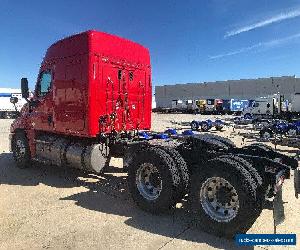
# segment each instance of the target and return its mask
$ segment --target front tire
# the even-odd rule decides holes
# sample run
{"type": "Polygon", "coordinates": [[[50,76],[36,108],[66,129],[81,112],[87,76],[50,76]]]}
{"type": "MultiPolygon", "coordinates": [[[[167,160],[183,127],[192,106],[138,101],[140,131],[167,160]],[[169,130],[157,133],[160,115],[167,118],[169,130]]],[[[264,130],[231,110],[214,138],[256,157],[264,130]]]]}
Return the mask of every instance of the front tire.
{"type": "Polygon", "coordinates": [[[257,203],[256,196],[256,189],[252,176],[235,160],[218,158],[210,161],[207,165],[199,167],[192,177],[190,199],[192,211],[196,224],[206,232],[222,237],[232,238],[238,233],[245,233],[252,225],[261,212],[260,207],[257,203]]]}
{"type": "Polygon", "coordinates": [[[13,157],[16,163],[16,166],[19,168],[27,168],[30,166],[31,160],[31,156],[29,144],[25,132],[21,131],[17,131],[13,136],[12,141],[12,145],[13,157]]]}

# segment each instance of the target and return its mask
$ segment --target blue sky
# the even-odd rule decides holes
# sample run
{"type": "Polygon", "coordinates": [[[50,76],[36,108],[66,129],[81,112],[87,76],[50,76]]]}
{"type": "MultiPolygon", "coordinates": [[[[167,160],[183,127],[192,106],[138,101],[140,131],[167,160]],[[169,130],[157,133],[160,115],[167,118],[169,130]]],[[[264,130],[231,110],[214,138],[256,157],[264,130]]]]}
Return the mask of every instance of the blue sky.
{"type": "Polygon", "coordinates": [[[17,1],[0,0],[0,87],[19,87],[20,77],[28,77],[31,88],[35,83],[39,67],[47,47],[57,40],[74,33],[90,29],[95,29],[118,35],[140,43],[150,49],[153,73],[153,83],[157,85],[173,83],[198,82],[232,79],[251,78],[286,75],[300,75],[299,61],[300,57],[300,2],[294,0],[288,1],[268,0],[237,0],[167,1],[135,1],[131,0],[85,1],[17,1]]]}

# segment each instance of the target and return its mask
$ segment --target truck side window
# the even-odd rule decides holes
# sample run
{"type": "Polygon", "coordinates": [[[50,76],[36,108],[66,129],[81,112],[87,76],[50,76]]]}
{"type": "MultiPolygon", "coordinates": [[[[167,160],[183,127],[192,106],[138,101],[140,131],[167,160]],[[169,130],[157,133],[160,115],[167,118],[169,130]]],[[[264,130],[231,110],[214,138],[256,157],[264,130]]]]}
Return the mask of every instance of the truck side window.
{"type": "Polygon", "coordinates": [[[38,85],[37,92],[38,90],[38,96],[44,96],[49,92],[51,88],[51,84],[52,78],[51,74],[48,70],[47,72],[43,72],[40,77],[40,79],[38,85]]]}

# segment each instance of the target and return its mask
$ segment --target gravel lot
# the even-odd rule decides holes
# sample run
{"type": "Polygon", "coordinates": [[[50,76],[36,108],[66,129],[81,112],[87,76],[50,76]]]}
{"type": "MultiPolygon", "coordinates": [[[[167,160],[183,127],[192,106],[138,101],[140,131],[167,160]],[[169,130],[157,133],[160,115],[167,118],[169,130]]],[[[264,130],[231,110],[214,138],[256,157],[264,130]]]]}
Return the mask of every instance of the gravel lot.
{"type": "MultiPolygon", "coordinates": [[[[191,226],[189,217],[180,205],[169,214],[161,216],[153,216],[138,209],[133,203],[127,190],[126,183],[126,176],[120,169],[118,160],[112,161],[111,166],[106,173],[100,176],[92,174],[85,174],[77,170],[34,164],[32,168],[20,170],[15,167],[11,154],[8,149],[8,137],[11,120],[0,120],[0,249],[40,249],[44,248],[63,249],[164,249],[233,249],[237,248],[233,241],[217,238],[200,231],[191,226]]],[[[283,196],[285,203],[286,221],[277,228],[278,233],[300,233],[300,201],[295,199],[292,180],[286,180],[283,196]]],[[[153,114],[153,130],[160,130],[172,126],[171,121],[191,121],[196,116],[179,114],[173,115],[153,114]]],[[[273,226],[272,211],[265,209],[248,233],[273,233],[273,226]]],[[[243,141],[237,130],[233,133],[232,127],[219,133],[233,140],[239,146],[253,142],[253,138],[243,141]]],[[[288,154],[294,154],[296,149],[278,146],[278,149],[288,154]]],[[[280,249],[283,247],[256,247],[260,249],[280,249]]],[[[300,249],[300,243],[295,247],[290,249],[300,249]]],[[[180,129],[180,125],[175,125],[180,129]]]]}

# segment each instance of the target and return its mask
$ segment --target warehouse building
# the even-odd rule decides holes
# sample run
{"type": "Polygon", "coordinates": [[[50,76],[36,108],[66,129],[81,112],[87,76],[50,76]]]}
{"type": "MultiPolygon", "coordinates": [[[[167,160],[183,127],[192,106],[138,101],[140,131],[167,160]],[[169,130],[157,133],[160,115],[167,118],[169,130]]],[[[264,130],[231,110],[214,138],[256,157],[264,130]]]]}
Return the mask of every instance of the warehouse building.
{"type": "Polygon", "coordinates": [[[178,84],[159,86],[155,86],[155,93],[156,107],[163,108],[170,108],[172,104],[172,100],[189,100],[212,99],[221,99],[225,100],[236,99],[255,99],[255,98],[269,95],[278,94],[284,95],[285,99],[290,100],[291,96],[296,93],[300,93],[300,78],[296,78],[295,76],[284,76],[280,77],[276,77],[252,79],[231,80],[225,81],[210,82],[196,83],[178,84]]]}

